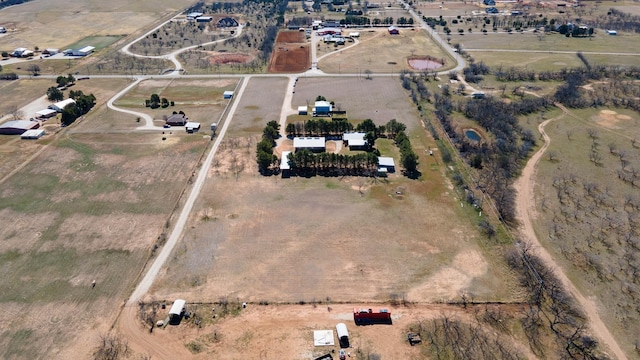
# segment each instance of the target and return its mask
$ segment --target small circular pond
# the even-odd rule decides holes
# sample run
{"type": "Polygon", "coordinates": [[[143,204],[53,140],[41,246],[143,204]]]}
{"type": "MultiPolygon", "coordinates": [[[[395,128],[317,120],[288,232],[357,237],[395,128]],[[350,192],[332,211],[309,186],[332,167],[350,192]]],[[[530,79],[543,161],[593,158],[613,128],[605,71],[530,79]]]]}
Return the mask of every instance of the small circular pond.
{"type": "Polygon", "coordinates": [[[410,67],[415,70],[432,70],[440,68],[444,65],[444,61],[440,59],[436,59],[429,56],[413,56],[407,60],[410,67]]]}
{"type": "Polygon", "coordinates": [[[466,129],[464,132],[465,135],[469,140],[477,142],[480,142],[482,138],[481,137],[475,130],[471,129],[466,129]]]}

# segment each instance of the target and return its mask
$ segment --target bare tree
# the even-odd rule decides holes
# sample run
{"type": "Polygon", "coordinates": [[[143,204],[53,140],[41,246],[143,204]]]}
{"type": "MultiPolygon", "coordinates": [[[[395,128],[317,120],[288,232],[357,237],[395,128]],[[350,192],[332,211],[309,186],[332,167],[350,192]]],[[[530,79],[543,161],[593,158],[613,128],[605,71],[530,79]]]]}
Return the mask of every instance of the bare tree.
{"type": "Polygon", "coordinates": [[[129,350],[129,346],[127,341],[116,334],[112,333],[108,333],[100,336],[100,340],[97,349],[93,352],[94,359],[99,360],[117,360],[128,354],[129,350]]]}
{"type": "Polygon", "coordinates": [[[27,71],[31,73],[34,76],[38,76],[41,70],[38,64],[32,64],[27,67],[27,71]]]}

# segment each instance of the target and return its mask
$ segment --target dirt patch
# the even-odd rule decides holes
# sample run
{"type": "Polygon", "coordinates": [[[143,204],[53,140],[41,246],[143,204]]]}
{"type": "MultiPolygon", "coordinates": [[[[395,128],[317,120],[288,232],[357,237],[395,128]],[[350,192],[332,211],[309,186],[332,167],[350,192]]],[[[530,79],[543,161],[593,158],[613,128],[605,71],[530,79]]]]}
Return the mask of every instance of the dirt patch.
{"type": "Polygon", "coordinates": [[[277,43],[303,43],[305,40],[305,36],[304,32],[298,31],[282,31],[278,33],[276,40],[277,43]]]}
{"type": "Polygon", "coordinates": [[[279,33],[276,39],[269,66],[269,72],[283,73],[296,72],[301,72],[307,70],[310,65],[310,50],[309,45],[304,42],[304,33],[297,31],[284,31],[279,33]]]}
{"type": "Polygon", "coordinates": [[[622,121],[632,120],[632,117],[623,114],[619,114],[615,111],[611,110],[601,110],[599,114],[593,119],[601,126],[608,128],[613,128],[611,129],[619,128],[618,123],[622,121]]]}
{"type": "Polygon", "coordinates": [[[226,64],[241,64],[250,62],[254,57],[248,54],[242,53],[216,53],[210,57],[209,60],[211,64],[219,64],[217,65],[226,64]]]}

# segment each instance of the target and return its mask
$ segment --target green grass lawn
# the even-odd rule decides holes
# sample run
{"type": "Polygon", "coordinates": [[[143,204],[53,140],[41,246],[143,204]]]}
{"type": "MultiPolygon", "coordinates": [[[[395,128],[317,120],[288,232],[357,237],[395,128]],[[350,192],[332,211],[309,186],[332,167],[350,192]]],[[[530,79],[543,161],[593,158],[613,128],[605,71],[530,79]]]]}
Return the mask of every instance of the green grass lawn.
{"type": "Polygon", "coordinates": [[[73,49],[79,49],[86,46],[94,46],[96,51],[105,48],[119,40],[122,36],[88,36],[68,46],[68,48],[73,49]]]}

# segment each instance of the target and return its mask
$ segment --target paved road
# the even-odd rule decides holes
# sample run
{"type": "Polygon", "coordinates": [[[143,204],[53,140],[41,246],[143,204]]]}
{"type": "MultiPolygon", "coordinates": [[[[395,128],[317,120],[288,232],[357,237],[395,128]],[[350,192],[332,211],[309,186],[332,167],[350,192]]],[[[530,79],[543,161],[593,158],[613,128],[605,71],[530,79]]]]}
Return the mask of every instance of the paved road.
{"type": "Polygon", "coordinates": [[[114,105],[114,102],[125,94],[134,87],[138,85],[144,78],[137,78],[135,81],[112,97],[107,103],[107,107],[115,111],[126,113],[130,114],[134,116],[139,117],[145,120],[145,125],[141,126],[136,129],[141,130],[160,130],[164,128],[154,125],[153,119],[150,115],[140,112],[119,108],[114,105]]]}
{"type": "Polygon", "coordinates": [[[605,55],[628,56],[640,56],[640,53],[636,53],[606,52],[595,52],[573,51],[547,50],[523,50],[501,49],[484,49],[464,48],[464,51],[469,52],[504,52],[527,53],[535,53],[558,54],[575,54],[579,52],[586,55],[605,55]]]}

